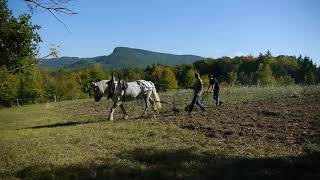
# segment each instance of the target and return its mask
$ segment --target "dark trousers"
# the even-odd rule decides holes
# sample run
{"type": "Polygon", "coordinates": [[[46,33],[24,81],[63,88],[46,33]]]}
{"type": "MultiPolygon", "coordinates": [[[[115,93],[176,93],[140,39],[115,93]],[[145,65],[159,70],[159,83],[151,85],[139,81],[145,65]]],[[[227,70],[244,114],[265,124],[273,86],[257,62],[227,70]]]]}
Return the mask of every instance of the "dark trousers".
{"type": "Polygon", "coordinates": [[[193,99],[191,104],[190,105],[188,113],[189,111],[189,113],[193,111],[195,104],[196,104],[200,107],[202,111],[205,111],[205,109],[203,105],[201,104],[200,100],[200,96],[199,95],[195,95],[193,99]]]}

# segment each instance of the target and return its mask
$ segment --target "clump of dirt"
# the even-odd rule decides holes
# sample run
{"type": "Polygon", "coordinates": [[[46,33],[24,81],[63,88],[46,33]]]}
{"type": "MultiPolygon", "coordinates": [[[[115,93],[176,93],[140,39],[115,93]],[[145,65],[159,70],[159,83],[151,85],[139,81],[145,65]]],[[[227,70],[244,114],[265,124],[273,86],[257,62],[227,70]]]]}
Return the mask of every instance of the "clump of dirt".
{"type": "Polygon", "coordinates": [[[193,113],[191,117],[184,112],[170,116],[160,117],[160,121],[167,123],[173,123],[182,128],[199,131],[207,136],[224,140],[234,140],[238,139],[271,143],[279,143],[299,148],[309,143],[313,143],[320,144],[320,97],[315,97],[311,98],[305,97],[287,97],[289,98],[277,99],[273,99],[262,101],[232,105],[225,104],[223,108],[219,109],[213,108],[204,113],[198,112],[193,113]]]}

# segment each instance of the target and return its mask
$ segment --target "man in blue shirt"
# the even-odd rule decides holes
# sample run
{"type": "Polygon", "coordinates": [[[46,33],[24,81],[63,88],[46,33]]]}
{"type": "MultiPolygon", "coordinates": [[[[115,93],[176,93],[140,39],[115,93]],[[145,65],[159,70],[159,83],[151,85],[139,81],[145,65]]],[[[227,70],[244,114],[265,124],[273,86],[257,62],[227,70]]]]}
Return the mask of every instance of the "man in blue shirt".
{"type": "Polygon", "coordinates": [[[217,107],[221,107],[222,103],[224,103],[220,100],[219,95],[220,88],[219,83],[219,82],[213,75],[210,74],[208,75],[209,79],[209,84],[208,90],[209,92],[211,86],[213,89],[213,99],[214,99],[216,103],[215,103],[217,107]]]}

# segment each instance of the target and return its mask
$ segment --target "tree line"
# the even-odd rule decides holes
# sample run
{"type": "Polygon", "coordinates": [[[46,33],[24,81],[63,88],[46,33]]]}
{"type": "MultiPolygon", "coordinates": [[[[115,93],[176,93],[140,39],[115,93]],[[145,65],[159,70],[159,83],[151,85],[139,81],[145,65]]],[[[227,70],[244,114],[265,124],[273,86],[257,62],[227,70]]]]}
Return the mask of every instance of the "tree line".
{"type": "Polygon", "coordinates": [[[207,74],[213,74],[221,82],[225,85],[235,86],[236,85],[277,85],[304,84],[318,84],[320,81],[320,68],[315,65],[309,57],[300,57],[282,55],[278,56],[273,56],[270,51],[257,57],[252,56],[228,57],[224,57],[213,59],[209,58],[198,61],[192,64],[178,65],[174,67],[159,64],[150,66],[146,68],[106,69],[101,65],[97,64],[86,68],[70,70],[71,69],[61,69],[53,71],[45,69],[41,69],[37,58],[38,50],[38,44],[41,40],[38,31],[40,27],[31,23],[31,16],[24,14],[16,18],[7,7],[7,1],[1,0],[0,3],[0,106],[9,106],[15,103],[18,98],[26,103],[42,102],[55,99],[60,100],[83,98],[92,96],[91,82],[106,79],[111,79],[111,73],[117,77],[127,81],[142,79],[153,81],[159,90],[163,90],[181,88],[190,88],[193,84],[195,80],[194,73],[198,71],[201,75],[205,86],[208,85],[207,74]]]}
{"type": "Polygon", "coordinates": [[[72,70],[68,69],[63,69],[52,71],[34,66],[32,69],[16,73],[9,72],[3,65],[0,71],[1,86],[0,93],[0,101],[2,105],[9,105],[15,103],[16,99],[28,99],[28,103],[37,102],[40,96],[42,101],[53,100],[54,98],[61,100],[84,98],[92,97],[93,93],[91,85],[91,82],[106,79],[111,79],[112,74],[121,79],[127,81],[132,81],[140,79],[146,79],[154,82],[159,90],[163,90],[181,88],[190,88],[195,81],[194,72],[199,72],[203,80],[205,86],[209,85],[207,75],[212,73],[225,86],[248,85],[255,85],[266,86],[270,85],[277,86],[281,86],[295,84],[301,84],[305,85],[316,84],[320,83],[320,68],[313,64],[312,60],[308,57],[280,56],[274,57],[268,53],[257,57],[248,56],[234,57],[235,58],[225,57],[214,59],[205,59],[192,64],[180,65],[174,67],[162,65],[155,65],[144,68],[130,68],[109,70],[98,64],[85,68],[72,70]]]}

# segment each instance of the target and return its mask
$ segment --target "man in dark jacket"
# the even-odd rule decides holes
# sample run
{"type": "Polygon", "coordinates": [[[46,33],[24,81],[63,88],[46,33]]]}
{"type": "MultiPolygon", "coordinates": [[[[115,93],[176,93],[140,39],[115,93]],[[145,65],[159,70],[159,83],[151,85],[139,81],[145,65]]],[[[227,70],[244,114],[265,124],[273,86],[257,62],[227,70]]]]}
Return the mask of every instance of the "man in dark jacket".
{"type": "Polygon", "coordinates": [[[219,82],[213,75],[209,74],[209,83],[208,92],[212,86],[213,90],[213,99],[214,99],[216,103],[215,103],[217,107],[221,107],[221,106],[223,102],[221,100],[220,102],[219,93],[220,89],[219,82]]]}
{"type": "Polygon", "coordinates": [[[192,101],[189,107],[189,111],[188,109],[189,115],[193,110],[196,103],[199,107],[200,107],[202,111],[206,111],[206,110],[202,104],[201,105],[200,99],[202,91],[202,81],[200,77],[199,73],[195,73],[196,82],[194,84],[194,88],[193,86],[194,92],[194,96],[192,101]]]}

